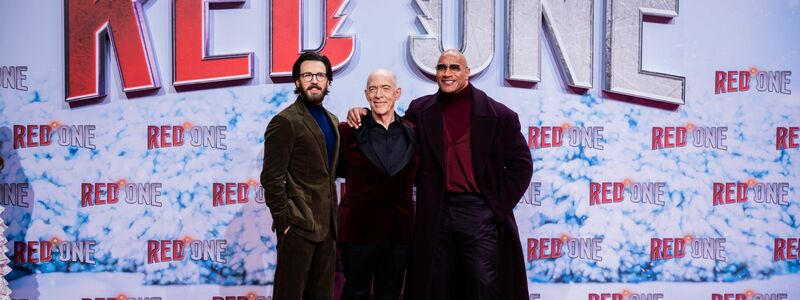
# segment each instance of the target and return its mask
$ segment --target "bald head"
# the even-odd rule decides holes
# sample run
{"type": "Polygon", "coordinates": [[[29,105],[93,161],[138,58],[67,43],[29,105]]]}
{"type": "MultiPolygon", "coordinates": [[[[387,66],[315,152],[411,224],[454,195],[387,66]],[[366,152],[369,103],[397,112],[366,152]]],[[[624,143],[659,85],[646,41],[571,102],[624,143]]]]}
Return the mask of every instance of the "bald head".
{"type": "Polygon", "coordinates": [[[468,79],[470,74],[470,70],[467,64],[465,56],[460,51],[453,49],[448,49],[441,54],[436,65],[436,80],[441,92],[445,94],[454,94],[459,92],[468,86],[468,79]]]}
{"type": "Polygon", "coordinates": [[[369,74],[365,91],[365,95],[370,105],[371,110],[376,120],[380,119],[384,117],[391,119],[394,113],[395,102],[401,96],[401,89],[397,85],[396,75],[393,72],[386,69],[376,69],[369,74]]]}
{"type": "Polygon", "coordinates": [[[442,59],[446,57],[451,58],[456,61],[465,66],[467,66],[467,64],[466,57],[459,51],[455,49],[447,49],[441,54],[439,58],[439,62],[441,63],[442,59]]]}
{"type": "Polygon", "coordinates": [[[369,74],[367,82],[367,89],[369,89],[370,83],[371,82],[380,79],[384,79],[392,83],[391,84],[391,85],[396,87],[396,77],[393,71],[381,68],[378,69],[374,70],[369,74]]]}

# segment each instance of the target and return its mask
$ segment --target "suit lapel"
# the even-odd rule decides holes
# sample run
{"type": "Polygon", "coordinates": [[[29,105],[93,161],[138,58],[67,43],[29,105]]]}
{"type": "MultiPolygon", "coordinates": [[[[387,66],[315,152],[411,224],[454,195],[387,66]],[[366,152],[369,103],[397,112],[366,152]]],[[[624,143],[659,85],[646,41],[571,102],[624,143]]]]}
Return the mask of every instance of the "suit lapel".
{"type": "Polygon", "coordinates": [[[489,103],[486,95],[481,91],[470,86],[472,89],[472,100],[471,127],[470,131],[472,158],[476,178],[482,175],[490,158],[489,157],[494,136],[497,119],[496,113],[489,103]]]}
{"type": "Polygon", "coordinates": [[[374,166],[388,174],[390,172],[386,168],[383,163],[381,163],[374,149],[370,143],[369,134],[370,129],[374,122],[369,112],[368,115],[363,117],[364,125],[358,128],[355,132],[355,139],[358,144],[361,151],[374,166]]]}
{"type": "Polygon", "coordinates": [[[430,103],[423,112],[422,116],[426,137],[441,168],[444,168],[444,147],[442,110],[442,106],[438,99],[438,93],[428,99],[433,103],[430,103]]]}
{"type": "MultiPolygon", "coordinates": [[[[298,111],[300,112],[302,121],[308,130],[312,133],[322,156],[323,161],[325,170],[329,172],[328,165],[328,160],[327,149],[324,136],[319,126],[314,119],[305,105],[299,97],[295,103],[298,111]]],[[[336,149],[338,149],[338,130],[336,130],[337,138],[337,145],[336,149]]]]}
{"type": "Polygon", "coordinates": [[[414,135],[413,129],[411,127],[404,123],[404,120],[400,119],[401,125],[406,138],[409,142],[408,147],[407,147],[403,157],[395,170],[391,170],[390,177],[395,175],[405,168],[406,164],[412,159],[414,152],[416,148],[416,139],[414,135]]]}
{"type": "MultiPolygon", "coordinates": [[[[329,172],[329,174],[333,180],[335,180],[337,167],[338,164],[340,136],[338,129],[338,119],[326,109],[322,108],[328,117],[328,120],[332,127],[332,131],[335,137],[335,142],[333,147],[334,151],[333,156],[332,154],[333,161],[331,165],[331,170],[335,170],[333,172],[329,172]]],[[[326,150],[322,153],[327,153],[326,150]]],[[[323,141],[323,145],[325,145],[324,140],[323,141]]]]}

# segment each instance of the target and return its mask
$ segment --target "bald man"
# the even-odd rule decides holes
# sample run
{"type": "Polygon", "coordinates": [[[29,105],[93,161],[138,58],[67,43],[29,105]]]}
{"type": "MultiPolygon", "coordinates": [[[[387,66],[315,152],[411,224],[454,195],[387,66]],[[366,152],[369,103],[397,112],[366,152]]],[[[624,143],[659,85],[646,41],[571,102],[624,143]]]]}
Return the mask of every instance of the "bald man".
{"type": "Polygon", "coordinates": [[[341,139],[339,177],[345,177],[347,185],[339,208],[339,242],[344,269],[345,281],[342,299],[370,299],[370,292],[374,288],[375,299],[399,299],[402,291],[404,277],[409,261],[413,227],[412,187],[419,163],[416,147],[416,139],[413,125],[399,116],[395,111],[395,104],[401,95],[401,90],[397,85],[395,75],[390,71],[378,68],[369,75],[364,93],[371,109],[362,120],[364,125],[355,130],[343,122],[339,127],[341,139]]]}
{"type": "MultiPolygon", "coordinates": [[[[469,83],[470,70],[463,54],[455,50],[447,50],[440,56],[436,66],[435,78],[439,88],[437,93],[413,100],[406,111],[405,118],[417,126],[420,158],[420,165],[417,177],[416,212],[412,258],[406,291],[407,299],[528,299],[527,281],[521,244],[514,216],[513,209],[528,187],[532,174],[531,156],[523,135],[517,114],[469,83]]],[[[348,123],[357,127],[363,109],[353,109],[348,114],[348,123]]]]}

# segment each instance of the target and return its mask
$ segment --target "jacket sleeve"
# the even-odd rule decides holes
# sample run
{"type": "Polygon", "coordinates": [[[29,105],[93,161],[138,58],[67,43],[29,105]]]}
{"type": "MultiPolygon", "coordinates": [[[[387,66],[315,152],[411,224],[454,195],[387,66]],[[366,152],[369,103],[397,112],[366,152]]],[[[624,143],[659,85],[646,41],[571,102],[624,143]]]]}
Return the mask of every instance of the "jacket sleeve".
{"type": "Polygon", "coordinates": [[[523,196],[529,186],[533,171],[532,161],[530,151],[521,132],[521,128],[518,117],[516,113],[511,112],[508,122],[505,127],[503,135],[506,144],[504,148],[505,150],[504,173],[502,185],[499,191],[501,200],[506,211],[511,211],[523,196]]]}
{"type": "Polygon", "coordinates": [[[273,230],[282,233],[289,225],[289,212],[287,207],[289,199],[286,190],[286,185],[289,162],[293,146],[293,138],[294,134],[292,124],[284,117],[276,115],[270,122],[265,133],[264,152],[264,160],[260,180],[265,192],[265,201],[271,213],[273,221],[273,230]]]}

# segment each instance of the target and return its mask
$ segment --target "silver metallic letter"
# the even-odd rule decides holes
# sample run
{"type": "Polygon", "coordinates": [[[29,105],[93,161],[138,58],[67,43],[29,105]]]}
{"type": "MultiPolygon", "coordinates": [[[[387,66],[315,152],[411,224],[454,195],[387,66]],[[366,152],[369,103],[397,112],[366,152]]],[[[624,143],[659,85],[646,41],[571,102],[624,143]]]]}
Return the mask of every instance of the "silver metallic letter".
{"type": "Polygon", "coordinates": [[[605,71],[606,77],[604,90],[610,92],[675,104],[684,104],[685,94],[685,78],[678,76],[650,71],[642,70],[642,23],[645,16],[650,16],[664,18],[675,18],[678,14],[678,0],[608,0],[606,10],[606,20],[605,71]]]}
{"type": "Polygon", "coordinates": [[[506,48],[507,63],[506,68],[506,79],[520,81],[537,82],[541,81],[541,44],[540,31],[543,17],[548,35],[554,49],[554,55],[568,85],[572,87],[588,89],[592,87],[593,67],[593,0],[507,0],[507,6],[506,35],[507,39],[506,48]]]}
{"type": "MultiPolygon", "coordinates": [[[[494,44],[494,0],[464,0],[463,8],[461,12],[463,23],[463,39],[461,52],[465,55],[472,75],[478,74],[490,64],[494,54],[493,50],[494,44]]],[[[435,75],[435,66],[443,50],[441,38],[442,34],[442,15],[443,0],[414,0],[424,13],[418,19],[425,30],[425,34],[409,36],[409,44],[412,58],[419,69],[428,74],[435,75]]]]}

